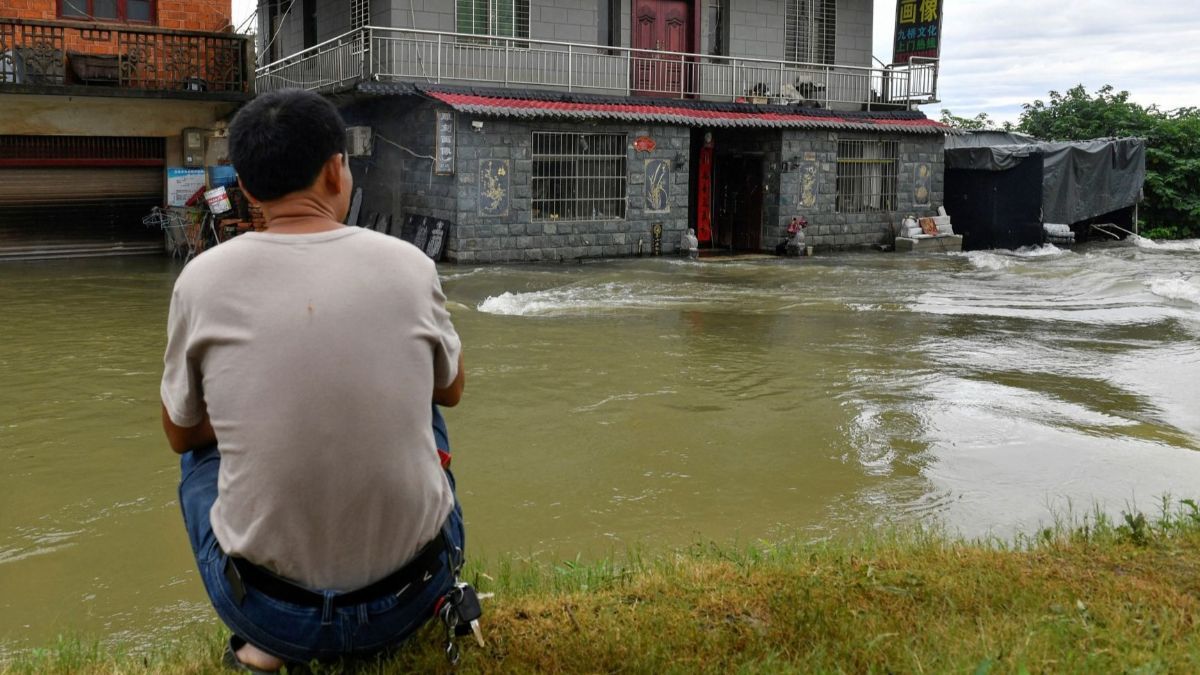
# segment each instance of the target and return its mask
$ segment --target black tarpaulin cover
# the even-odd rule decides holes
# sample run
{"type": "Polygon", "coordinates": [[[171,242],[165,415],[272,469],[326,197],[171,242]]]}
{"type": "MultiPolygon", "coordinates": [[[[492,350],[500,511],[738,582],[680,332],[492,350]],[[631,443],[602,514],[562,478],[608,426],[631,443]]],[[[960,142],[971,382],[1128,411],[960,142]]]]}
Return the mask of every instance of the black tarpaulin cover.
{"type": "Polygon", "coordinates": [[[1044,157],[1042,206],[1044,222],[1071,224],[1131,206],[1137,202],[1145,177],[1145,140],[1136,138],[1104,139],[1070,142],[1048,142],[1009,132],[978,132],[945,136],[945,157],[947,170],[955,169],[997,171],[1013,168],[1026,157],[1036,153],[1044,157]]]}

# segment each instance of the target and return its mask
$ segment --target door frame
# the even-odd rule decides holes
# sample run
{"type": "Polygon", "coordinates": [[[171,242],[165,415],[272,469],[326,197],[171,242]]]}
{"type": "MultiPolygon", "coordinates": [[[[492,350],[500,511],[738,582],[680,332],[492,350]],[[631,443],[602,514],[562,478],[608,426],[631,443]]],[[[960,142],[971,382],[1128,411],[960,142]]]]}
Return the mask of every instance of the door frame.
{"type": "MultiPolygon", "coordinates": [[[[748,237],[758,242],[757,248],[749,248],[738,245],[737,234],[739,230],[746,231],[729,222],[729,245],[725,246],[719,243],[724,231],[725,224],[718,219],[718,200],[722,198],[722,193],[731,187],[729,182],[731,176],[745,176],[744,167],[751,162],[757,167],[756,171],[760,184],[767,171],[765,154],[760,152],[733,152],[718,154],[714,152],[712,193],[713,203],[713,216],[712,221],[713,235],[709,248],[716,250],[724,250],[732,253],[741,252],[758,252],[763,250],[767,196],[761,185],[758,191],[757,222],[753,224],[747,223],[742,225],[752,231],[757,228],[756,236],[748,237]]],[[[735,183],[732,187],[738,189],[741,195],[741,184],[735,183]]]]}
{"type": "MultiPolygon", "coordinates": [[[[701,34],[701,18],[704,4],[704,0],[682,0],[691,6],[692,20],[689,34],[688,45],[689,53],[699,53],[699,38],[701,34]]],[[[651,2],[655,0],[630,0],[630,49],[637,49],[633,44],[636,27],[638,4],[642,2],[651,2]]]]}
{"type": "MultiPolygon", "coordinates": [[[[696,54],[700,53],[701,19],[704,7],[704,0],[682,0],[689,5],[692,19],[687,40],[687,50],[681,54],[696,54]]],[[[638,5],[643,2],[655,2],[655,0],[630,0],[630,43],[627,48],[634,51],[639,50],[634,44],[637,29],[638,5]]],[[[638,91],[633,86],[636,82],[636,72],[630,72],[630,95],[638,95],[638,91]]],[[[690,68],[684,67],[682,75],[686,81],[690,73],[694,72],[695,66],[690,68]]],[[[695,64],[695,62],[687,57],[681,57],[681,64],[695,64]]],[[[656,96],[662,96],[662,93],[651,93],[656,96]]]]}

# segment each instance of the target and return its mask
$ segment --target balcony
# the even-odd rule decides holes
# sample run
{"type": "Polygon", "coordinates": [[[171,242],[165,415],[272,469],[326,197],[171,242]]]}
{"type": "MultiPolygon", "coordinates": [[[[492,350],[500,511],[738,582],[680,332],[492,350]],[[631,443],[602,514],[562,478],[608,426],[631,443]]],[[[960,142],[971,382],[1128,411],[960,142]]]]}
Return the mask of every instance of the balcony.
{"type": "Polygon", "coordinates": [[[42,22],[0,18],[0,92],[11,93],[157,96],[161,97],[243,99],[249,96],[253,62],[251,37],[233,34],[196,32],[72,22],[42,22]]]}
{"type": "Polygon", "coordinates": [[[364,80],[515,87],[622,96],[636,95],[727,101],[743,99],[753,102],[794,103],[838,109],[896,109],[936,102],[937,59],[913,59],[907,64],[874,68],[642,50],[604,46],[405,29],[364,27],[257,69],[255,89],[260,92],[295,86],[328,94],[345,90],[364,80]]]}

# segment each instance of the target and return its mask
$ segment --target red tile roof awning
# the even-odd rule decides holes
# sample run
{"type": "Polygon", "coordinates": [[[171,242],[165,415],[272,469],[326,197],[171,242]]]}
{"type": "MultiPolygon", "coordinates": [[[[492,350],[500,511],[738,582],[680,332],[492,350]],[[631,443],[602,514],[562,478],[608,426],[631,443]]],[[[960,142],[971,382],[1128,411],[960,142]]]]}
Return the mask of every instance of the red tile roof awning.
{"type": "Polygon", "coordinates": [[[949,130],[946,126],[915,111],[843,113],[827,110],[778,105],[767,106],[744,103],[707,104],[695,101],[612,99],[590,101],[581,96],[577,100],[489,95],[422,88],[424,94],[444,103],[459,111],[485,116],[573,120],[606,120],[667,123],[687,126],[828,129],[941,134],[949,130]]]}

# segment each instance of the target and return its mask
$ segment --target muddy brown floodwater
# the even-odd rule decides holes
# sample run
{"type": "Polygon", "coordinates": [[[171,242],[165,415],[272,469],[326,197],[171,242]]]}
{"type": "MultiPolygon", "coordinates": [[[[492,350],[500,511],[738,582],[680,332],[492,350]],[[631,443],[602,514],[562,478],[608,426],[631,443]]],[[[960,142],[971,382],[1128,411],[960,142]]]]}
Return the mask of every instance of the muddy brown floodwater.
{"type": "MultiPolygon", "coordinates": [[[[472,553],[556,559],[604,555],[634,545],[659,548],[712,539],[723,541],[830,536],[892,522],[938,522],[969,537],[1031,530],[1068,510],[1154,508],[1161,494],[1200,495],[1200,240],[1158,245],[1145,241],[1078,248],[931,256],[882,254],[693,263],[655,258],[540,267],[443,267],[443,282],[467,350],[468,384],[464,403],[447,413],[472,553]]],[[[176,499],[177,462],[160,435],[157,391],[168,299],[180,263],[154,257],[2,265],[0,273],[0,652],[48,644],[62,631],[149,645],[197,621],[212,621],[182,530],[176,499]]]]}

